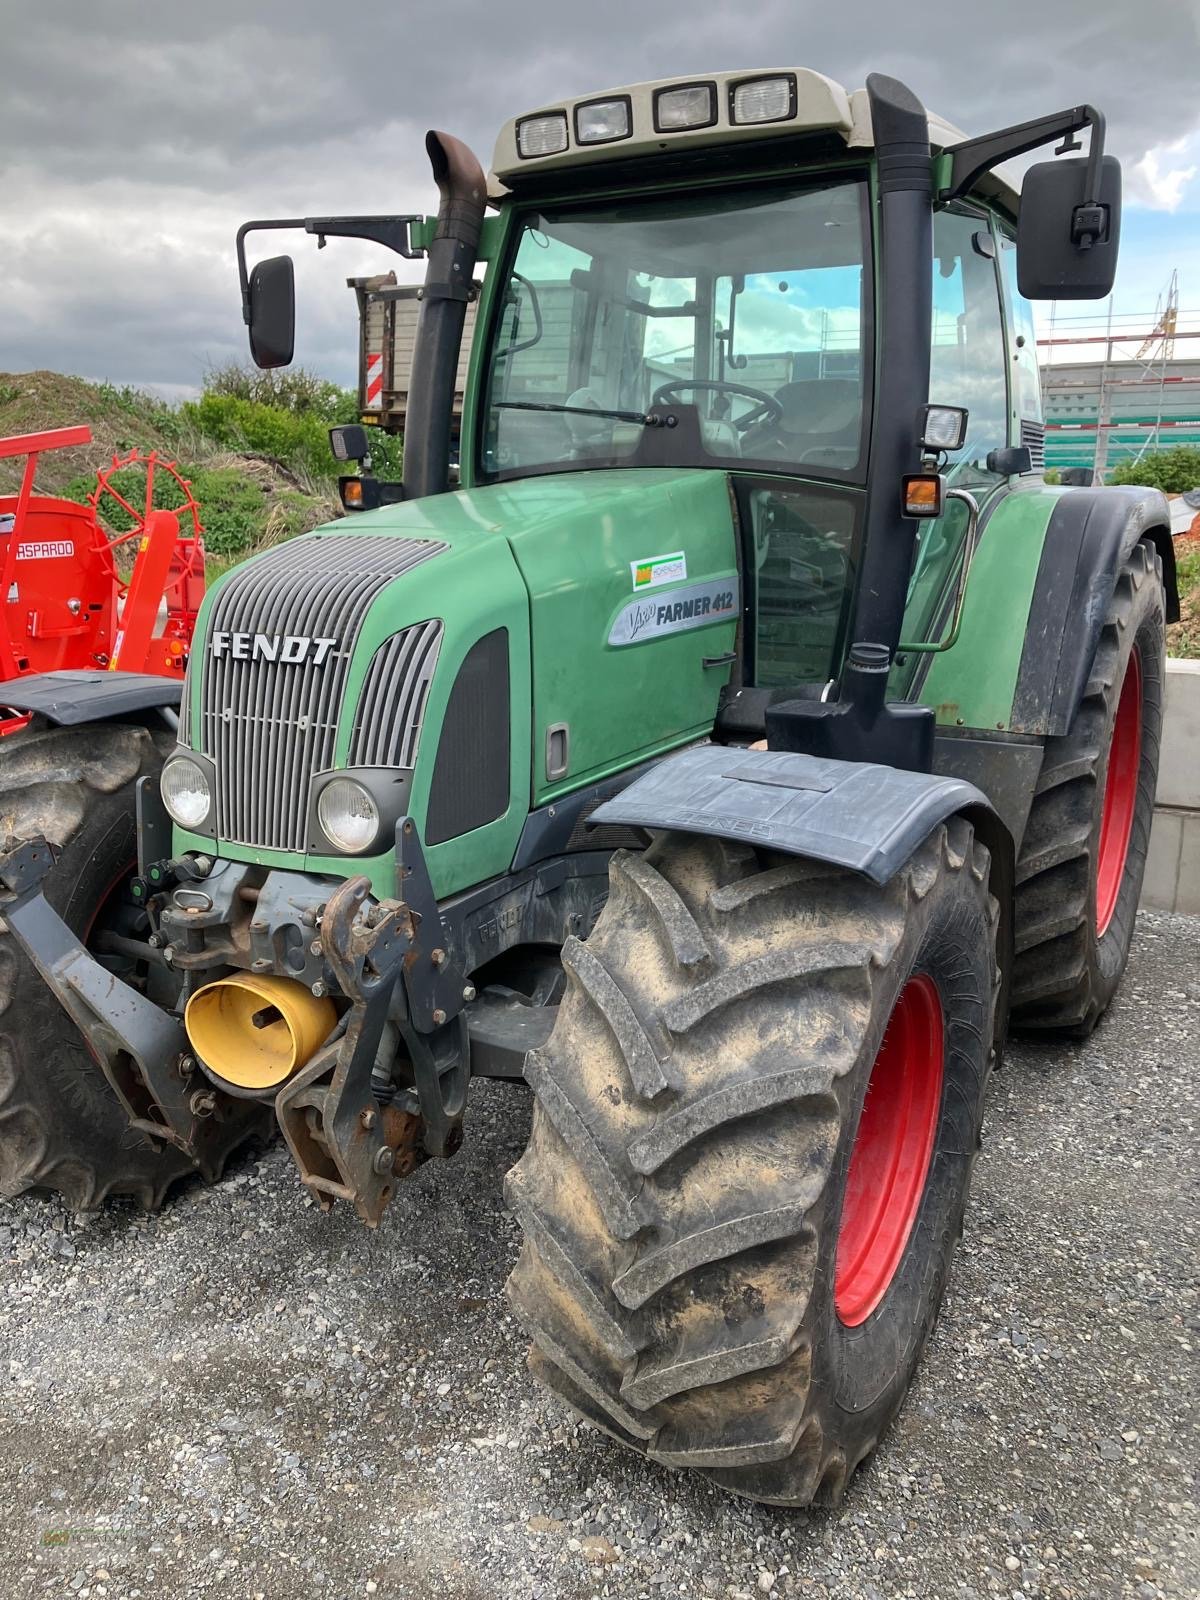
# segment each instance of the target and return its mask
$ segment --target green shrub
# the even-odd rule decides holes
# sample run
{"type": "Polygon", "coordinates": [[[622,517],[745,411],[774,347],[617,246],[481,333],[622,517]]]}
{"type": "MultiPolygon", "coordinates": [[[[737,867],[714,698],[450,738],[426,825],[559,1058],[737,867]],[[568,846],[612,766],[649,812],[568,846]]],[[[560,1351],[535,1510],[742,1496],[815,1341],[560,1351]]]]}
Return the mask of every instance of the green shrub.
{"type": "Polygon", "coordinates": [[[1183,445],[1169,449],[1145,453],[1139,460],[1122,462],[1106,476],[1110,484],[1134,485],[1157,488],[1166,493],[1179,493],[1200,486],[1200,447],[1183,445]]]}
{"type": "Polygon", "coordinates": [[[312,413],[293,413],[261,402],[205,392],[196,402],[185,402],[182,411],[189,422],[215,443],[230,451],[249,451],[274,461],[284,468],[320,479],[336,477],[336,467],[329,448],[326,421],[312,413]]]}
{"type": "Polygon", "coordinates": [[[298,415],[312,414],[331,421],[344,420],[338,413],[344,408],[347,392],[334,383],[301,367],[261,370],[231,362],[210,370],[205,380],[203,393],[253,402],[298,415]]]}
{"type": "MultiPolygon", "coordinates": [[[[206,392],[199,400],[183,404],[185,420],[212,441],[227,450],[253,453],[274,461],[285,470],[320,481],[335,481],[343,467],[333,459],[327,433],[331,423],[357,420],[353,397],[347,395],[335,415],[290,411],[258,401],[206,392]]],[[[401,445],[395,438],[372,435],[376,474],[391,479],[400,476],[401,445]]]]}
{"type": "Polygon", "coordinates": [[[200,505],[206,551],[218,556],[236,556],[252,547],[261,534],[269,509],[268,499],[261,485],[235,468],[214,468],[197,468],[193,480],[193,490],[200,505]]]}

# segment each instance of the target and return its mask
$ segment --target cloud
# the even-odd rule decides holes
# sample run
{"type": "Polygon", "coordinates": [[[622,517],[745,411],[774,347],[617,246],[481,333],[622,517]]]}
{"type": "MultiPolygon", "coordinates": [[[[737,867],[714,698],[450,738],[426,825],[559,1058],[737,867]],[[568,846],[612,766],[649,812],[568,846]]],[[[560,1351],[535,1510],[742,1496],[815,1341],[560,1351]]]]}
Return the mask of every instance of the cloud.
{"type": "Polygon", "coordinates": [[[1126,181],[1128,196],[1133,203],[1143,205],[1150,209],[1174,213],[1180,208],[1190,185],[1200,168],[1196,161],[1181,165],[1178,157],[1200,154],[1200,136],[1192,134],[1150,150],[1130,168],[1126,181]]]}
{"type": "MultiPolygon", "coordinates": [[[[1087,100],[1109,115],[1109,147],[1134,171],[1130,194],[1150,205],[1189,195],[1170,145],[1181,137],[1181,108],[1191,107],[1198,33],[1196,0],[1099,0],[1008,0],[1001,25],[935,0],[869,0],[834,8],[808,0],[757,0],[753,9],[699,0],[607,0],[600,6],[573,0],[443,0],[433,9],[392,0],[365,13],[315,0],[206,0],[204,5],[151,5],[145,0],[5,0],[4,142],[0,150],[0,208],[5,219],[4,295],[0,299],[0,370],[42,366],[155,385],[194,385],[208,364],[245,352],[232,250],[234,230],[250,216],[428,210],[436,199],[421,146],[425,128],[439,126],[467,138],[487,164],[496,132],[506,117],[565,96],[652,78],[729,67],[801,62],[855,87],[874,69],[904,77],[937,112],[976,132],[1087,100]]],[[[345,277],[392,267],[411,279],[421,268],[366,247],[333,243],[318,255],[311,240],[282,235],[262,242],[297,256],[299,304],[298,359],[348,383],[355,371],[355,305],[345,277]]]]}

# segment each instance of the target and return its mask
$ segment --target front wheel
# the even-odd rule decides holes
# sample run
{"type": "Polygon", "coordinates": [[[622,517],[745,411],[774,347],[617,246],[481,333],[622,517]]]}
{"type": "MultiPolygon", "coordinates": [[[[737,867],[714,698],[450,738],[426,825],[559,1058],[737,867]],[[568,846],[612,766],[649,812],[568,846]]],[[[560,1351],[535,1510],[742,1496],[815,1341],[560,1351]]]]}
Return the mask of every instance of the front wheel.
{"type": "MultiPolygon", "coordinates": [[[[129,1196],[149,1210],[159,1206],[170,1186],[196,1169],[182,1152],[131,1130],[118,1099],[78,1029],[0,919],[0,1194],[11,1196],[29,1189],[56,1190],[74,1210],[94,1209],[110,1196],[129,1196]]],[[[106,934],[138,936],[143,914],[126,892],[137,863],[135,788],[140,775],[158,772],[163,752],[146,728],[113,724],[49,727],[37,724],[0,742],[0,839],[47,839],[59,852],[42,888],[47,899],[73,931],[123,978],[137,978],[124,959],[105,954],[106,934]]]]}
{"type": "Polygon", "coordinates": [[[683,835],[662,835],[644,856],[615,855],[610,898],[589,941],[564,947],[568,988],[552,1038],[526,1065],[537,1099],[529,1150],[509,1175],[506,1192],[526,1235],[508,1292],[533,1341],[530,1365],[545,1382],[616,1439],[669,1466],[696,1468],[732,1492],[788,1506],[836,1499],[900,1406],[941,1300],[967,1194],[991,1056],[997,988],[995,903],[988,894],[989,858],[966,822],[952,818],[883,890],[848,872],[683,835]]]}

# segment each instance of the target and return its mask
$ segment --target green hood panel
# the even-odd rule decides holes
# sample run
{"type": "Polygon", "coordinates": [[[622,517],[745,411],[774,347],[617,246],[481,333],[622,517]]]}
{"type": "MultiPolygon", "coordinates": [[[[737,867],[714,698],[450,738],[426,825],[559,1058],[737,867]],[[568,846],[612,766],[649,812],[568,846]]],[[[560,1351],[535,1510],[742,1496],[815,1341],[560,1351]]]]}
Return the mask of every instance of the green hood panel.
{"type": "Polygon", "coordinates": [[[727,477],[721,472],[693,469],[616,470],[540,476],[450,493],[381,509],[354,520],[364,531],[443,540],[451,550],[398,584],[376,607],[394,628],[397,603],[410,621],[412,579],[454,596],[440,613],[448,619],[457,606],[459,575],[477,562],[481,546],[500,539],[511,549],[528,595],[533,688],[530,799],[534,805],[710,730],[727,670],[704,666],[704,660],[732,652],[740,612],[734,527],[727,477]],[[546,730],[566,724],[570,762],[564,778],[550,778],[546,766],[546,730]],[[659,619],[669,593],[682,614],[659,619]],[[632,635],[629,643],[609,642],[615,631],[632,635]],[[634,569],[639,563],[650,568],[640,585],[634,569]]]}
{"type": "MultiPolygon", "coordinates": [[[[498,628],[507,631],[509,650],[509,806],[502,816],[427,851],[436,891],[446,895],[508,870],[530,807],[709,732],[729,666],[703,664],[732,652],[740,610],[733,516],[725,474],[699,470],[621,470],[538,477],[402,503],[324,526],[287,547],[303,563],[306,545],[337,538],[343,548],[357,540],[437,541],[436,553],[378,587],[358,626],[341,693],[332,765],[346,764],[359,699],[372,656],[396,631],[437,618],[443,625],[439,655],[423,712],[410,798],[412,812],[424,836],[439,736],[458,670],[475,642],[498,628]],[[547,773],[547,730],[564,725],[569,753],[566,774],[547,773]]],[[[389,890],[390,857],[371,860],[305,856],[216,840],[221,855],[324,872],[367,870],[380,893],[389,890]]],[[[210,670],[209,621],[219,595],[243,567],[226,576],[207,598],[197,632],[196,666],[210,670]]],[[[272,615],[271,632],[309,634],[302,607],[272,615]]],[[[231,626],[251,632],[266,625],[270,579],[262,583],[264,609],[231,626]]],[[[200,724],[201,672],[193,670],[189,703],[194,732],[200,724]]],[[[213,849],[213,842],[179,834],[179,847],[213,849]]]]}

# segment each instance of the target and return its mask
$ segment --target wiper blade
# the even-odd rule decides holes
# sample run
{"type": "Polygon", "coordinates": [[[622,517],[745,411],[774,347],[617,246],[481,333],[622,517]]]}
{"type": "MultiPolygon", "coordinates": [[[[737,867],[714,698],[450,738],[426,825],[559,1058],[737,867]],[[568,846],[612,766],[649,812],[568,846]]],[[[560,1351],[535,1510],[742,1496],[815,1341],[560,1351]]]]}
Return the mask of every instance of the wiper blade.
{"type": "Polygon", "coordinates": [[[501,401],[493,403],[493,409],[508,409],[578,415],[588,417],[605,417],[650,426],[658,426],[662,419],[655,415],[640,412],[589,406],[573,406],[565,404],[537,402],[501,401]]]}

